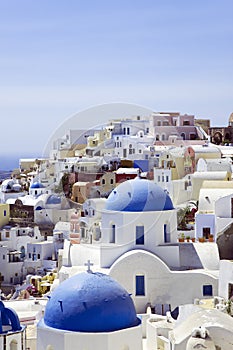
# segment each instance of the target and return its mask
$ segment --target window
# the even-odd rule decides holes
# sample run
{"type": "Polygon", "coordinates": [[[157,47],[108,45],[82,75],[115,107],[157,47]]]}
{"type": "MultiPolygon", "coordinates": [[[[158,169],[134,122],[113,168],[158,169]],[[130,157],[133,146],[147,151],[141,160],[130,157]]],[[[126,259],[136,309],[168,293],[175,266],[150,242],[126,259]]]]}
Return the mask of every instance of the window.
{"type": "Polygon", "coordinates": [[[5,209],[4,212],[4,217],[6,217],[7,213],[5,209]]]}
{"type": "Polygon", "coordinates": [[[105,182],[105,179],[102,179],[102,183],[104,186],[105,182]]]}
{"type": "Polygon", "coordinates": [[[158,176],[158,182],[160,182],[160,176],[158,176]]]}
{"type": "Polygon", "coordinates": [[[5,260],[5,254],[3,254],[3,260],[5,260]]]}
{"type": "Polygon", "coordinates": [[[166,176],[166,182],[169,182],[169,176],[166,176]]]}
{"type": "Polygon", "coordinates": [[[115,224],[112,224],[111,228],[110,243],[115,243],[115,240],[116,228],[115,224]]]}
{"type": "Polygon", "coordinates": [[[213,294],[212,285],[203,285],[203,296],[212,296],[213,294]]]}
{"type": "Polygon", "coordinates": [[[138,226],[136,226],[136,245],[144,245],[144,226],[142,225],[138,226]]]}
{"type": "Polygon", "coordinates": [[[6,238],[9,238],[10,236],[10,232],[8,231],[6,231],[6,238]]]}
{"type": "Polygon", "coordinates": [[[167,224],[164,224],[164,243],[169,243],[170,241],[170,235],[169,228],[167,224]]]}
{"type": "Polygon", "coordinates": [[[31,253],[29,253],[29,259],[31,259],[31,253]]]}
{"type": "Polygon", "coordinates": [[[135,295],[138,296],[144,296],[145,294],[145,280],[144,275],[136,275],[136,291],[135,295]]]}
{"type": "Polygon", "coordinates": [[[110,184],[114,184],[114,180],[112,179],[110,179],[110,184]]]}
{"type": "Polygon", "coordinates": [[[40,259],[40,254],[39,255],[38,253],[37,258],[40,259]]]}
{"type": "Polygon", "coordinates": [[[209,238],[210,232],[210,227],[203,227],[203,238],[204,236],[207,240],[209,238]]]}
{"type": "Polygon", "coordinates": [[[18,343],[14,338],[10,343],[10,350],[17,350],[18,348],[18,343]]]}

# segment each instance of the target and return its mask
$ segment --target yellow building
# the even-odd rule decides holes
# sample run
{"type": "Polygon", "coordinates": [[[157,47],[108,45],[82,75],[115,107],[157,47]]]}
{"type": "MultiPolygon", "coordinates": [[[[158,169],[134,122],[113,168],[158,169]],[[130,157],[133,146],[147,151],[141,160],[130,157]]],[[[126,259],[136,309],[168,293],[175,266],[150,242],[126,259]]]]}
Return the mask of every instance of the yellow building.
{"type": "Polygon", "coordinates": [[[0,228],[5,225],[9,223],[10,213],[10,211],[9,204],[0,204],[0,228]]]}

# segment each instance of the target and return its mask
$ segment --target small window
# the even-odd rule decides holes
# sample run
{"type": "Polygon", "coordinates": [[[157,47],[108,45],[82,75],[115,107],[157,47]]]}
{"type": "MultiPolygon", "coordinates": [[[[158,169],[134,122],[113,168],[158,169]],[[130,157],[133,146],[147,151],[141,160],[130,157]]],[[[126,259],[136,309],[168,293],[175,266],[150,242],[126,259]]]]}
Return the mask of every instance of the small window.
{"type": "Polygon", "coordinates": [[[158,176],[158,182],[160,182],[160,176],[158,176]]]}
{"type": "Polygon", "coordinates": [[[10,236],[10,234],[8,230],[6,233],[6,238],[9,238],[10,236]]]}
{"type": "Polygon", "coordinates": [[[110,184],[114,184],[114,180],[112,179],[110,179],[110,184]]]}
{"type": "Polygon", "coordinates": [[[169,176],[166,176],[166,182],[169,182],[169,176]]]}
{"type": "Polygon", "coordinates": [[[203,296],[213,296],[213,294],[212,285],[203,285],[203,296]]]}
{"type": "Polygon", "coordinates": [[[38,253],[37,258],[40,259],[40,254],[39,255],[38,253]]]}
{"type": "Polygon", "coordinates": [[[144,296],[145,294],[145,280],[144,275],[137,275],[136,278],[136,296],[144,296]]]}
{"type": "Polygon", "coordinates": [[[29,253],[29,259],[31,259],[31,253],[29,253]]]}
{"type": "Polygon", "coordinates": [[[5,255],[3,253],[3,260],[5,260],[5,255]]]}
{"type": "Polygon", "coordinates": [[[136,226],[136,245],[144,245],[144,226],[140,225],[142,226],[136,226]]]}
{"type": "Polygon", "coordinates": [[[105,182],[105,179],[102,179],[102,183],[104,186],[105,182]]]}
{"type": "Polygon", "coordinates": [[[5,209],[4,212],[4,217],[6,217],[7,213],[5,209]]]}

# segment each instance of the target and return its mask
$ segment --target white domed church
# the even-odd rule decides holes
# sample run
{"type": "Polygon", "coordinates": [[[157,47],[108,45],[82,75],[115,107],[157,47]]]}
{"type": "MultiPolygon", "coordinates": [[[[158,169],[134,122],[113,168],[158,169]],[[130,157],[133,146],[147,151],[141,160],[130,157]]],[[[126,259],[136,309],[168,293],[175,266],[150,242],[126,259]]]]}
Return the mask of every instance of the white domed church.
{"type": "Polygon", "coordinates": [[[217,294],[217,281],[216,273],[211,273],[210,269],[214,270],[218,264],[218,257],[217,248],[211,250],[210,258],[204,254],[207,268],[203,268],[201,257],[192,243],[188,245],[182,256],[180,247],[184,251],[184,244],[182,248],[177,241],[177,216],[171,200],[168,194],[156,184],[148,180],[137,178],[133,180],[125,181],[114,189],[106,201],[106,205],[101,214],[101,236],[97,240],[91,239],[89,243],[83,242],[72,245],[69,241],[65,242],[62,259],[63,265],[59,273],[61,280],[85,269],[85,264],[88,258],[92,263],[96,271],[102,269],[120,283],[131,294],[138,314],[145,312],[147,304],[156,305],[165,312],[172,309],[181,304],[193,302],[194,298],[202,298],[207,296],[204,291],[208,290],[209,296],[217,294]],[[194,271],[187,269],[183,271],[179,269],[181,262],[186,259],[197,267],[194,271]],[[184,294],[184,284],[186,289],[184,294]]]}

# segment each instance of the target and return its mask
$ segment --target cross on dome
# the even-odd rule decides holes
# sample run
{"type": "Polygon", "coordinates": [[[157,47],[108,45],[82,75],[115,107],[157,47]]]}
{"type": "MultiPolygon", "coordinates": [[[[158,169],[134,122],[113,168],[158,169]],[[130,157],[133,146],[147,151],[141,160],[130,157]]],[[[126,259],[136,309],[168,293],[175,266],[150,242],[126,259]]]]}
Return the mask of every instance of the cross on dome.
{"type": "Polygon", "coordinates": [[[83,264],[86,266],[87,266],[87,271],[88,273],[92,273],[92,270],[89,268],[95,264],[91,263],[90,259],[89,261],[88,259],[87,263],[83,264]]]}

